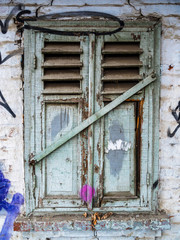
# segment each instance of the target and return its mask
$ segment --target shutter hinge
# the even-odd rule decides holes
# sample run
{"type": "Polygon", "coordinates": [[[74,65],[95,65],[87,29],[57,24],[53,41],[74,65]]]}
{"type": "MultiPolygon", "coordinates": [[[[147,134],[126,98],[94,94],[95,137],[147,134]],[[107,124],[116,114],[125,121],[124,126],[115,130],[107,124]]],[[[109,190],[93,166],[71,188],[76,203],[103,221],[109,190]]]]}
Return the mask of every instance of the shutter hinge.
{"type": "Polygon", "coordinates": [[[147,173],[146,176],[146,183],[148,187],[150,184],[150,173],[147,173]]]}
{"type": "Polygon", "coordinates": [[[35,70],[37,67],[37,57],[34,53],[33,62],[33,66],[35,70]]]}
{"type": "Polygon", "coordinates": [[[148,61],[147,65],[149,69],[152,68],[152,55],[148,55],[148,61]]]}

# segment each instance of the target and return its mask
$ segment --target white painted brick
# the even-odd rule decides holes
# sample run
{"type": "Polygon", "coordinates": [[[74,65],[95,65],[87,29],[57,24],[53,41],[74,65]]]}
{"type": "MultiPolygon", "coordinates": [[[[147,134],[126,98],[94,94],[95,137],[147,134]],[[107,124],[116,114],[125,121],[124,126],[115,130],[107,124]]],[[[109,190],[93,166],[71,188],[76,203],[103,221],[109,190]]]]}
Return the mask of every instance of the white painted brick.
{"type": "Polygon", "coordinates": [[[168,185],[167,186],[167,181],[166,183],[164,179],[161,179],[160,182],[160,194],[161,196],[161,191],[166,191],[167,189],[170,190],[176,189],[180,187],[180,183],[176,180],[178,179],[172,179],[171,177],[171,181],[168,181],[168,185]]]}
{"type": "MultiPolygon", "coordinates": [[[[163,54],[161,56],[161,64],[166,65],[168,66],[172,64],[173,65],[177,67],[180,67],[176,65],[179,65],[180,61],[180,44],[179,40],[175,39],[162,39],[162,44],[161,48],[163,52],[163,54]]],[[[173,70],[177,69],[174,66],[173,70]]],[[[173,72],[172,69],[171,71],[173,72]]],[[[179,32],[180,34],[180,31],[179,32]]],[[[167,69],[168,71],[168,68],[167,69]]]]}
{"type": "Polygon", "coordinates": [[[10,27],[6,34],[2,34],[1,30],[0,33],[0,46],[4,45],[6,40],[7,41],[14,43],[15,37],[15,35],[16,29],[14,28],[11,29],[10,27]]]}
{"type": "Polygon", "coordinates": [[[142,14],[145,16],[146,16],[150,15],[155,17],[166,16],[177,15],[178,17],[180,9],[180,5],[176,6],[170,5],[162,6],[164,5],[150,5],[152,6],[145,5],[147,6],[137,7],[137,9],[141,9],[142,14]]]}
{"type": "Polygon", "coordinates": [[[163,28],[162,37],[163,35],[163,37],[168,39],[168,38],[173,40],[174,39],[180,39],[180,29],[176,29],[176,31],[173,27],[171,28],[163,28]]]}
{"type": "Polygon", "coordinates": [[[179,85],[177,86],[173,87],[175,86],[165,87],[161,90],[161,96],[162,98],[165,97],[171,98],[172,95],[177,96],[178,96],[178,92],[180,91],[180,86],[179,85]]]}
{"type": "MultiPolygon", "coordinates": [[[[13,232],[13,234],[11,238],[11,240],[25,240],[25,237],[24,239],[21,232],[13,232]]],[[[26,240],[28,240],[27,237],[26,240]]]]}
{"type": "Polygon", "coordinates": [[[0,0],[0,4],[8,4],[12,1],[9,0],[0,0]]]}
{"type": "Polygon", "coordinates": [[[13,6],[3,5],[1,6],[0,7],[0,11],[1,19],[5,17],[6,18],[9,14],[13,8],[13,6]]]}
{"type": "Polygon", "coordinates": [[[180,213],[179,215],[173,216],[171,216],[171,222],[173,223],[180,224],[180,213]]]}
{"type": "Polygon", "coordinates": [[[110,7],[104,6],[100,6],[100,7],[92,5],[92,6],[74,7],[66,7],[62,6],[58,8],[59,7],[42,7],[39,12],[39,15],[47,14],[58,13],[56,12],[62,13],[60,12],[75,11],[98,11],[115,15],[116,16],[120,16],[121,18],[126,16],[130,16],[134,15],[134,16],[138,15],[136,10],[132,8],[127,5],[126,5],[122,7],[108,6],[110,7]]]}
{"type": "Polygon", "coordinates": [[[112,0],[114,1],[108,0],[78,0],[76,1],[72,0],[64,1],[54,0],[53,3],[54,7],[56,5],[79,5],[81,6],[86,4],[91,5],[102,5],[106,4],[111,5],[122,5],[127,4],[127,1],[125,0],[112,0]]]}
{"type": "Polygon", "coordinates": [[[167,74],[162,73],[161,82],[162,85],[166,87],[174,86],[175,87],[179,85],[178,79],[180,78],[180,74],[177,74],[173,71],[169,71],[169,73],[167,74]]]}
{"type": "Polygon", "coordinates": [[[162,16],[162,25],[164,29],[165,27],[168,28],[174,28],[175,30],[180,28],[180,19],[176,17],[169,16],[169,17],[164,16],[163,18],[162,16]]]}
{"type": "Polygon", "coordinates": [[[170,178],[179,179],[180,177],[180,168],[168,168],[170,169],[163,168],[165,169],[160,169],[160,178],[161,176],[166,179],[170,178]]]}
{"type": "Polygon", "coordinates": [[[145,4],[150,4],[150,5],[154,4],[158,5],[163,4],[179,4],[179,0],[157,0],[159,1],[155,0],[135,0],[133,4],[133,1],[131,0],[130,3],[131,1],[133,5],[135,2],[135,5],[140,4],[144,5],[145,4]]]}
{"type": "MultiPolygon", "coordinates": [[[[10,6],[6,5],[8,4],[0,6],[0,13],[1,17],[0,19],[4,21],[8,16],[11,11],[17,4],[16,2],[14,5],[8,5],[10,6]]],[[[34,7],[33,5],[29,6],[27,6],[26,5],[25,10],[30,10],[31,12],[32,13],[27,15],[30,16],[35,16],[36,8],[37,10],[38,5],[34,4],[34,7]]],[[[10,21],[10,24],[14,23],[13,22],[12,18],[10,21]]],[[[18,3],[21,3],[19,0],[18,3]]]]}
{"type": "MultiPolygon", "coordinates": [[[[0,82],[5,83],[5,85],[8,81],[8,85],[9,84],[13,83],[13,79],[20,79],[21,77],[22,72],[18,64],[17,68],[16,66],[10,68],[9,66],[5,66],[2,64],[1,66],[0,64],[1,77],[0,82]],[[7,80],[6,81],[6,82],[3,81],[7,80]]],[[[17,56],[10,59],[6,62],[11,61],[13,61],[13,58],[15,58],[19,57],[17,56]]],[[[2,85],[1,89],[7,89],[5,88],[7,87],[2,85]]]]}
{"type": "Polygon", "coordinates": [[[166,5],[160,4],[143,5],[139,4],[133,3],[131,4],[138,10],[142,9],[141,10],[141,11],[144,16],[153,15],[156,17],[161,16],[166,16],[177,15],[178,17],[180,9],[180,5],[164,4],[166,5]]]}
{"type": "Polygon", "coordinates": [[[16,4],[20,3],[24,4],[28,6],[29,5],[35,5],[35,6],[39,5],[43,5],[50,4],[51,0],[46,1],[40,0],[13,0],[13,3],[16,4]]]}

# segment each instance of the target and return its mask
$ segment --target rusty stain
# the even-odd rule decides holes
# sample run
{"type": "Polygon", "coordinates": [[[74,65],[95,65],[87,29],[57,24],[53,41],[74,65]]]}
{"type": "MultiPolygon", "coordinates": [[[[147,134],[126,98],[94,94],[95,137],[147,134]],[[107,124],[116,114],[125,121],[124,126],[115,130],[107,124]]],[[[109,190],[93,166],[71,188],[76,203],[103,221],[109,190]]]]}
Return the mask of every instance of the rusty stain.
{"type": "Polygon", "coordinates": [[[103,192],[104,188],[103,190],[104,182],[104,160],[103,162],[102,171],[99,177],[99,182],[100,186],[99,193],[100,191],[99,198],[99,208],[103,203],[103,192]]]}
{"type": "Polygon", "coordinates": [[[142,100],[136,99],[138,100],[134,99],[128,99],[124,102],[128,101],[126,102],[140,102],[142,100]]]}
{"type": "Polygon", "coordinates": [[[100,134],[99,136],[99,142],[97,144],[97,149],[99,160],[101,157],[101,148],[99,143],[100,141],[100,134]]]}
{"type": "Polygon", "coordinates": [[[100,107],[101,105],[102,107],[102,97],[101,93],[97,93],[96,96],[96,100],[100,107]]]}
{"type": "Polygon", "coordinates": [[[141,36],[139,35],[137,35],[133,33],[131,33],[132,38],[133,36],[134,41],[142,39],[141,38],[141,36]]]}
{"type": "Polygon", "coordinates": [[[136,122],[136,174],[136,182],[137,190],[136,188],[137,194],[138,196],[140,192],[140,180],[141,164],[140,158],[141,160],[141,155],[142,137],[142,130],[143,116],[143,109],[144,99],[141,100],[141,101],[137,103],[136,112],[136,117],[137,121],[136,122]]]}
{"type": "Polygon", "coordinates": [[[168,71],[169,69],[169,71],[173,69],[175,67],[173,65],[169,65],[168,71]]]}
{"type": "Polygon", "coordinates": [[[91,215],[91,221],[92,225],[91,223],[92,229],[95,229],[95,225],[97,224],[97,220],[100,220],[99,212],[98,214],[97,212],[91,215]]]}
{"type": "Polygon", "coordinates": [[[34,165],[35,164],[35,160],[33,159],[35,155],[32,153],[30,154],[29,155],[29,164],[34,165]]]}
{"type": "Polygon", "coordinates": [[[107,97],[103,96],[103,102],[108,102],[113,100],[109,97],[107,97]]]}
{"type": "Polygon", "coordinates": [[[6,138],[1,138],[0,140],[3,141],[8,141],[8,139],[6,138]]]}
{"type": "MultiPolygon", "coordinates": [[[[93,158],[92,152],[92,148],[91,148],[90,144],[88,144],[89,158],[89,163],[92,164],[93,158]]],[[[88,140],[88,142],[89,142],[89,141],[88,140]]]]}
{"type": "Polygon", "coordinates": [[[14,132],[15,132],[16,129],[15,128],[11,128],[10,132],[9,133],[9,137],[12,137],[14,132]]]}
{"type": "Polygon", "coordinates": [[[9,165],[9,172],[13,171],[12,170],[12,165],[9,165]]]}
{"type": "Polygon", "coordinates": [[[38,200],[39,200],[39,204],[42,208],[43,206],[43,200],[40,196],[38,200]]]}
{"type": "Polygon", "coordinates": [[[92,135],[92,130],[90,128],[88,131],[88,137],[92,137],[93,133],[92,135]]]}
{"type": "Polygon", "coordinates": [[[34,160],[29,160],[29,165],[35,166],[36,161],[34,160]]]}
{"type": "Polygon", "coordinates": [[[105,220],[114,214],[111,212],[106,213],[103,215],[100,213],[97,212],[91,215],[91,225],[93,230],[94,230],[97,223],[97,221],[104,220],[105,220]]]}
{"type": "Polygon", "coordinates": [[[82,185],[85,185],[86,183],[86,178],[87,172],[88,168],[87,170],[88,163],[86,150],[85,143],[83,138],[87,139],[85,138],[87,138],[85,131],[84,130],[81,134],[81,140],[82,138],[81,145],[81,150],[82,166],[83,174],[81,175],[82,177],[81,176],[82,180],[82,185]]]}
{"type": "Polygon", "coordinates": [[[21,231],[21,225],[23,224],[15,222],[14,225],[14,229],[12,230],[17,231],[21,231]]]}
{"type": "Polygon", "coordinates": [[[104,220],[108,218],[114,214],[111,212],[109,212],[105,214],[101,217],[101,220],[104,220]]]}
{"type": "Polygon", "coordinates": [[[98,167],[95,163],[94,169],[97,174],[99,171],[99,165],[98,167]]]}
{"type": "Polygon", "coordinates": [[[102,219],[104,215],[109,214],[107,213],[103,214],[99,213],[92,217],[92,215],[85,219],[84,218],[85,216],[72,215],[61,215],[54,216],[52,221],[48,220],[52,217],[49,214],[42,216],[37,217],[31,216],[18,219],[14,224],[14,229],[17,231],[29,232],[33,230],[38,231],[44,231],[48,229],[50,231],[62,231],[70,229],[77,230],[87,229],[88,230],[95,230],[96,225],[98,224],[98,229],[101,230],[109,229],[114,230],[120,229],[125,226],[126,229],[133,229],[138,225],[142,230],[145,227],[152,230],[161,230],[170,229],[170,219],[172,216],[168,217],[163,213],[159,212],[158,214],[152,215],[139,213],[138,215],[125,214],[121,215],[113,214],[109,220],[116,220],[117,225],[113,225],[109,228],[109,221],[102,221],[105,219],[102,219]],[[92,226],[93,221],[97,224],[92,226]],[[99,215],[100,220],[98,219],[98,215],[99,215]],[[133,220],[133,226],[131,225],[133,220]],[[76,224],[74,224],[75,222],[76,220],[76,224]]]}
{"type": "Polygon", "coordinates": [[[82,120],[86,120],[88,117],[88,106],[89,106],[87,101],[83,98],[82,98],[80,102],[80,107],[82,110],[82,120]]]}
{"type": "MultiPolygon", "coordinates": [[[[133,228],[129,227],[127,228],[125,229],[127,230],[131,230],[133,228]]],[[[136,240],[136,239],[135,238],[135,240],[136,240]]]]}
{"type": "MultiPolygon", "coordinates": [[[[80,133],[81,141],[81,150],[82,168],[82,175],[81,173],[82,186],[86,184],[87,184],[87,178],[88,166],[88,162],[87,145],[86,147],[88,138],[87,130],[85,130],[80,133]]],[[[79,104],[81,106],[79,106],[82,111],[82,121],[86,120],[88,117],[88,109],[89,105],[87,100],[88,98],[88,88],[86,88],[86,92],[84,97],[80,99],[79,104]]]]}
{"type": "Polygon", "coordinates": [[[2,146],[4,147],[0,148],[0,150],[2,150],[4,152],[8,152],[6,146],[2,146]]]}
{"type": "Polygon", "coordinates": [[[95,48],[95,41],[93,41],[92,44],[92,54],[91,58],[93,59],[95,48]]]}

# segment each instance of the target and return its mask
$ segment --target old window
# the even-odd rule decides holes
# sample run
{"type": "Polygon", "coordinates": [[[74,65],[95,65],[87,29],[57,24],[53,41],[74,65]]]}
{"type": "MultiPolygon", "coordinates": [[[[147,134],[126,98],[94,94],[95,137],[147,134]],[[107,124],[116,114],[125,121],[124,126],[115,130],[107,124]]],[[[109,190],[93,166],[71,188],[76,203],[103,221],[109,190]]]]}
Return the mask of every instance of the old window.
{"type": "MultiPolygon", "coordinates": [[[[24,86],[25,128],[25,164],[27,212],[35,212],[54,211],[65,212],[69,211],[78,212],[90,210],[99,211],[154,211],[157,205],[156,198],[156,189],[153,189],[153,184],[158,178],[158,128],[159,96],[159,46],[160,28],[156,22],[126,22],[124,29],[119,33],[103,36],[96,36],[92,34],[88,36],[59,36],[31,30],[25,30],[25,82],[24,86]],[[85,191],[82,193],[83,186],[85,191]],[[32,161],[34,158],[37,162],[32,161]]],[[[30,24],[69,30],[73,28],[104,29],[112,28],[114,23],[110,22],[87,21],[57,22],[44,22],[30,24]]]]}

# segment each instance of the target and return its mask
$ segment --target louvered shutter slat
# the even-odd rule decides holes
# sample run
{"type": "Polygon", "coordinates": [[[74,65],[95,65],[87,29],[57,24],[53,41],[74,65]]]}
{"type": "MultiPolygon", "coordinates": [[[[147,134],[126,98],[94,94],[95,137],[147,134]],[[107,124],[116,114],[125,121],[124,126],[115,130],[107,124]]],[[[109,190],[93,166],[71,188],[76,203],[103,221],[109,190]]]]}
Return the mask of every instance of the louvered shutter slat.
{"type": "Polygon", "coordinates": [[[142,51],[144,50],[140,49],[138,43],[126,43],[120,42],[122,43],[105,43],[104,48],[102,51],[102,54],[136,54],[144,52],[142,51]]]}
{"type": "Polygon", "coordinates": [[[66,43],[60,42],[62,43],[56,42],[48,42],[44,44],[46,45],[45,46],[42,50],[42,53],[52,53],[57,54],[55,53],[68,54],[78,54],[82,53],[82,51],[79,46],[79,43],[66,43]]]}
{"type": "Polygon", "coordinates": [[[102,94],[122,94],[130,88],[134,86],[138,81],[142,80],[142,76],[139,73],[139,69],[144,65],[140,60],[140,54],[144,52],[140,47],[138,42],[105,42],[104,47],[102,50],[102,65],[101,63],[102,71],[102,79],[101,77],[103,87],[102,94]]]}
{"type": "Polygon", "coordinates": [[[116,56],[105,57],[104,62],[102,65],[103,68],[108,68],[115,67],[113,68],[119,67],[117,68],[124,67],[138,67],[143,65],[141,61],[135,56],[136,57],[132,56],[128,56],[118,57],[115,55],[116,56]]]}
{"type": "Polygon", "coordinates": [[[44,55],[44,61],[41,68],[44,68],[44,73],[42,79],[44,82],[44,94],[78,94],[82,93],[80,86],[80,82],[82,79],[80,72],[83,65],[80,60],[80,55],[82,54],[82,50],[80,48],[80,42],[45,42],[45,47],[41,50],[44,55]]]}
{"type": "Polygon", "coordinates": [[[139,74],[139,73],[138,69],[130,69],[130,71],[127,67],[126,69],[120,68],[122,69],[105,69],[104,72],[104,77],[102,77],[102,81],[112,81],[110,80],[117,81],[124,81],[126,80],[131,81],[138,80],[142,80],[142,78],[139,74]]]}

